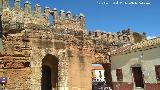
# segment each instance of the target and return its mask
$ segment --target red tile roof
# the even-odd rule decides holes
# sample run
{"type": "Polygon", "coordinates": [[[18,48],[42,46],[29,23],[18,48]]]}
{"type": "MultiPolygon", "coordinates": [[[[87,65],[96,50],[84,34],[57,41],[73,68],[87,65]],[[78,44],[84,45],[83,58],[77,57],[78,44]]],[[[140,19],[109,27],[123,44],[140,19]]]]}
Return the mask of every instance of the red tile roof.
{"type": "Polygon", "coordinates": [[[104,70],[103,66],[92,66],[92,70],[104,70]]]}

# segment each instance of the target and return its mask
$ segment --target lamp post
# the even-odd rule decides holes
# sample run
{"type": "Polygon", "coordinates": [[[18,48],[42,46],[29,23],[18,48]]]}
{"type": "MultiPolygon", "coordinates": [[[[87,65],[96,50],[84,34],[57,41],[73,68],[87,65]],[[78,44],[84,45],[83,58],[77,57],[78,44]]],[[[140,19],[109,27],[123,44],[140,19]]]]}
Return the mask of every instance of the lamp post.
{"type": "Polygon", "coordinates": [[[139,58],[138,60],[138,64],[141,64],[141,60],[143,57],[143,53],[142,53],[139,58]]]}
{"type": "Polygon", "coordinates": [[[107,52],[108,56],[109,63],[111,63],[111,54],[110,50],[107,52]]]}
{"type": "Polygon", "coordinates": [[[140,58],[143,58],[143,52],[140,56],[140,58]]]}

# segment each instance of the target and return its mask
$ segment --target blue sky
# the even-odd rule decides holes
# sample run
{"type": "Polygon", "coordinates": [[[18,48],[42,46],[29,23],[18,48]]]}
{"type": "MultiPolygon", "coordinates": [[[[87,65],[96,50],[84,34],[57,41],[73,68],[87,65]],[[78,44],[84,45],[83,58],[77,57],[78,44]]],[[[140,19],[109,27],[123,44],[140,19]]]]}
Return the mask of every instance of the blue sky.
{"type": "MultiPolygon", "coordinates": [[[[57,10],[71,11],[74,15],[79,15],[80,12],[84,13],[84,14],[86,17],[86,24],[87,30],[94,30],[99,29],[103,31],[110,32],[116,32],[129,27],[134,31],[139,32],[147,32],[149,36],[160,36],[160,9],[160,1],[158,0],[27,0],[30,1],[32,5],[32,9],[34,9],[34,5],[37,3],[39,3],[42,7],[43,9],[45,6],[49,6],[51,9],[56,8],[57,8],[57,10]],[[123,5],[117,5],[111,4],[115,1],[129,2],[133,1],[138,3],[139,2],[149,2],[152,4],[150,5],[123,5]],[[108,5],[104,4],[106,5],[99,4],[97,3],[101,3],[104,2],[109,3],[108,5]]],[[[26,0],[21,0],[21,6],[23,9],[23,5],[26,0]]],[[[11,1],[11,8],[13,5],[13,0],[9,0],[11,1]]]]}

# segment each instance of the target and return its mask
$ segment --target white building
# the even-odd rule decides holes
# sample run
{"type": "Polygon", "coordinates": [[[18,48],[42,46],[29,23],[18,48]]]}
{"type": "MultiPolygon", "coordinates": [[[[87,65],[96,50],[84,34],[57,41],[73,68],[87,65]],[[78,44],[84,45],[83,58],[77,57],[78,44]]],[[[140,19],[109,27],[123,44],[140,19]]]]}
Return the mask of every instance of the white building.
{"type": "Polygon", "coordinates": [[[105,81],[104,73],[104,69],[103,66],[92,66],[92,79],[96,81],[101,81],[101,82],[105,81]]]}
{"type": "Polygon", "coordinates": [[[130,51],[123,51],[112,56],[111,58],[112,72],[111,70],[113,84],[114,90],[153,90],[160,90],[160,38],[158,38],[156,39],[147,41],[133,45],[130,51]]]}

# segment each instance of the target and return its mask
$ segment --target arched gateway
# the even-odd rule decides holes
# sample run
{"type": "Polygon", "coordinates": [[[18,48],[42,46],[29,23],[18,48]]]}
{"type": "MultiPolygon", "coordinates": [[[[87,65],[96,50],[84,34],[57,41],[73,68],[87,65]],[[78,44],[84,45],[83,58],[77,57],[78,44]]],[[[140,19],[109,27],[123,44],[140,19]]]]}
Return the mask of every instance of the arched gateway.
{"type": "Polygon", "coordinates": [[[42,71],[41,86],[41,90],[57,90],[58,84],[58,58],[57,58],[54,56],[49,54],[45,56],[42,61],[42,71]]]}
{"type": "Polygon", "coordinates": [[[32,82],[31,89],[34,90],[68,90],[67,82],[68,72],[67,61],[66,63],[64,56],[65,58],[65,50],[59,50],[57,53],[53,48],[47,49],[38,49],[36,48],[31,51],[34,52],[30,55],[32,55],[32,61],[31,63],[32,71],[31,84],[32,82]]]}

